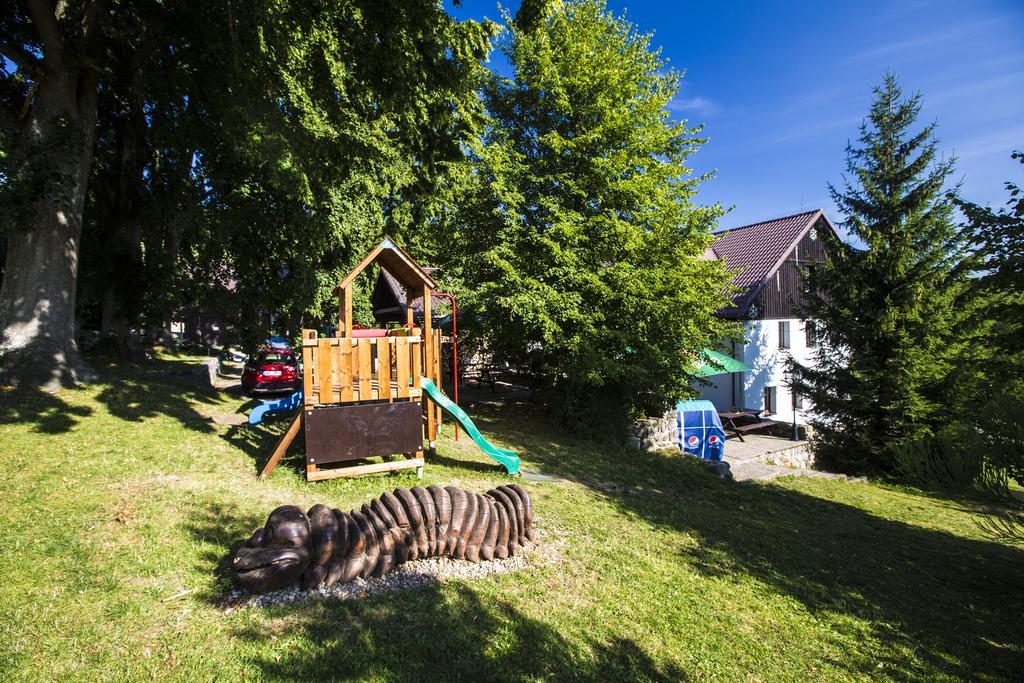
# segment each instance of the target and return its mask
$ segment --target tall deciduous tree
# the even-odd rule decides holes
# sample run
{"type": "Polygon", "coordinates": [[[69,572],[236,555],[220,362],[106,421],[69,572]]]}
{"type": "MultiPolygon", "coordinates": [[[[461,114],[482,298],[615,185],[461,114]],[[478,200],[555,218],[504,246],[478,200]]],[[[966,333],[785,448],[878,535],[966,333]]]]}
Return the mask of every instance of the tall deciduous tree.
{"type": "Polygon", "coordinates": [[[217,247],[224,252],[203,255],[213,266],[220,262],[235,285],[231,298],[250,330],[257,331],[252,312],[274,301],[278,313],[296,320],[334,319],[337,309],[333,290],[339,280],[386,232],[395,236],[418,258],[435,255],[422,234],[438,203],[451,189],[451,168],[464,161],[463,147],[479,134],[483,108],[476,91],[496,27],[490,23],[456,21],[432,0],[392,3],[369,0],[298,0],[270,4],[274,11],[263,11],[260,5],[242,5],[213,25],[227,23],[231,40],[221,89],[211,85],[206,95],[224,138],[202,150],[202,166],[211,188],[217,247]]]}
{"type": "Polygon", "coordinates": [[[955,161],[938,157],[933,124],[913,131],[921,107],[919,94],[905,99],[895,77],[889,74],[878,88],[857,145],[847,147],[848,176],[841,188],[830,186],[834,202],[846,216],[845,228],[862,246],[835,244],[825,264],[809,272],[805,317],[820,321],[821,334],[814,367],[795,367],[799,392],[812,400],[817,455],[825,463],[850,470],[891,471],[897,464],[898,442],[927,438],[956,413],[963,400],[961,370],[970,371],[970,358],[978,348],[970,320],[974,305],[969,275],[975,266],[964,232],[955,225],[953,205],[944,188],[955,161]]]}
{"type": "Polygon", "coordinates": [[[513,20],[503,48],[515,72],[511,78],[493,77],[483,92],[492,120],[485,138],[474,150],[475,164],[462,183],[465,191],[451,221],[441,224],[453,258],[449,269],[463,280],[474,315],[464,319],[486,330],[498,354],[535,367],[550,405],[577,424],[610,426],[627,415],[656,412],[687,391],[689,354],[720,341],[730,327],[713,314],[727,303],[722,265],[701,259],[721,208],[696,206],[693,200],[702,177],[694,177],[686,161],[700,147],[699,131],[671,118],[666,107],[678,91],[681,74],[669,69],[646,35],[638,34],[629,23],[608,13],[602,2],[530,3],[530,14],[513,20]]]}
{"type": "Polygon", "coordinates": [[[1,214],[4,218],[7,241],[4,281],[0,291],[0,382],[49,388],[72,383],[89,372],[79,356],[76,341],[76,285],[83,212],[95,135],[97,87],[103,63],[101,21],[111,9],[107,3],[89,0],[27,0],[24,5],[8,0],[0,13],[0,52],[15,68],[0,75],[5,101],[0,116],[3,144],[1,214]]]}

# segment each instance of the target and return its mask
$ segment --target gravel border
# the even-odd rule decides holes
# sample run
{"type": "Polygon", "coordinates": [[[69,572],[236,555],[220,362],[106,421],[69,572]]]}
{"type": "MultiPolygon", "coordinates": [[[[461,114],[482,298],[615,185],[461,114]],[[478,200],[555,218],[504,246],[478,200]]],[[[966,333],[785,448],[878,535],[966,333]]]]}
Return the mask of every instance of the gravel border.
{"type": "Polygon", "coordinates": [[[516,556],[477,563],[443,557],[435,557],[411,561],[380,577],[368,579],[358,578],[348,583],[341,583],[313,590],[304,590],[297,585],[266,593],[254,594],[238,586],[231,587],[224,596],[224,611],[231,612],[245,608],[261,608],[322,600],[357,600],[395,591],[417,588],[450,580],[478,580],[490,575],[510,573],[556,563],[561,560],[557,543],[540,542],[543,532],[537,528],[537,543],[528,543],[516,556]]]}

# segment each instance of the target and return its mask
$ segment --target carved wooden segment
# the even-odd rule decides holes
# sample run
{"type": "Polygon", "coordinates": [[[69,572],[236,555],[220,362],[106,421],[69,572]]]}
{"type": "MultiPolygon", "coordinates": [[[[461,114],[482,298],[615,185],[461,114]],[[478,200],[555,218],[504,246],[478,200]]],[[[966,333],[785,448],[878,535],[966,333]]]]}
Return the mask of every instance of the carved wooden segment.
{"type": "Polygon", "coordinates": [[[422,514],[427,541],[425,556],[435,556],[437,545],[436,532],[434,520],[436,519],[436,510],[431,496],[428,491],[419,485],[410,489],[419,504],[422,514]]]}
{"type": "Polygon", "coordinates": [[[494,541],[494,556],[499,559],[506,559],[509,555],[508,541],[509,535],[509,522],[507,514],[504,507],[489,492],[488,497],[492,497],[492,501],[497,517],[498,524],[497,529],[497,535],[494,541]]]}
{"type": "Polygon", "coordinates": [[[470,537],[472,533],[477,516],[477,504],[476,499],[473,493],[467,491],[465,494],[465,506],[466,510],[464,520],[458,536],[456,548],[452,557],[459,559],[466,559],[466,551],[470,537]]]}
{"type": "Polygon", "coordinates": [[[363,507],[364,513],[374,529],[376,533],[379,545],[379,552],[378,561],[373,572],[373,576],[379,576],[389,571],[396,566],[395,549],[395,545],[391,534],[378,515],[364,505],[363,507]]]}
{"type": "Polygon", "coordinates": [[[366,560],[365,550],[366,546],[365,537],[355,519],[349,514],[344,514],[349,536],[351,540],[348,556],[346,560],[341,580],[345,582],[351,581],[361,574],[366,560]]]}
{"type": "Polygon", "coordinates": [[[474,523],[472,531],[468,538],[465,558],[475,563],[479,563],[481,556],[481,547],[488,532],[490,523],[491,512],[488,500],[479,494],[475,493],[470,494],[476,501],[476,519],[474,523]]]}
{"type": "Polygon", "coordinates": [[[387,512],[386,518],[382,514],[382,519],[390,519],[394,525],[389,529],[395,543],[396,555],[400,562],[408,561],[409,557],[410,537],[410,527],[408,518],[399,500],[389,492],[385,492],[379,498],[383,510],[387,512]]]}
{"type": "Polygon", "coordinates": [[[394,554],[397,560],[400,554],[403,562],[406,551],[404,532],[393,516],[379,497],[374,499],[370,504],[370,508],[375,516],[381,521],[385,533],[388,537],[392,554],[394,554]]]}
{"type": "Polygon", "coordinates": [[[410,559],[416,559],[425,555],[427,545],[421,510],[415,499],[414,495],[408,490],[403,488],[396,488],[394,493],[401,503],[409,522],[409,537],[410,559]],[[423,533],[422,542],[420,537],[423,533]]]}
{"type": "Polygon", "coordinates": [[[332,511],[325,505],[319,504],[314,506],[308,511],[307,516],[310,522],[312,548],[311,557],[311,562],[317,565],[326,564],[333,553],[333,547],[337,533],[337,522],[332,511]]]}
{"type": "Polygon", "coordinates": [[[515,513],[517,528],[517,544],[522,545],[525,540],[526,512],[522,500],[516,491],[508,486],[498,486],[498,490],[505,494],[507,498],[511,501],[515,513]]]}
{"type": "Polygon", "coordinates": [[[519,528],[517,516],[512,502],[504,492],[499,487],[489,492],[504,509],[509,523],[508,546],[508,551],[510,555],[514,555],[516,550],[519,545],[519,528]]]}
{"type": "Polygon", "coordinates": [[[480,555],[483,560],[490,561],[494,559],[495,547],[499,523],[498,514],[493,499],[483,496],[482,499],[488,510],[489,514],[488,523],[480,549],[480,555]]]}
{"type": "Polygon", "coordinates": [[[523,506],[525,517],[525,535],[526,539],[532,542],[535,538],[535,532],[533,528],[533,517],[534,515],[531,501],[528,494],[523,487],[518,484],[511,484],[508,487],[518,494],[523,506]]]}
{"type": "Polygon", "coordinates": [[[427,489],[433,499],[437,516],[435,523],[437,544],[436,547],[436,553],[440,555],[445,553],[447,546],[447,533],[451,518],[452,506],[450,497],[447,491],[442,487],[435,485],[431,485],[427,489]]]}
{"type": "Polygon", "coordinates": [[[457,547],[462,528],[466,515],[466,499],[467,495],[465,491],[454,487],[445,487],[450,497],[452,505],[452,513],[449,527],[447,535],[446,550],[447,554],[451,557],[456,557],[457,547]]]}
{"type": "Polygon", "coordinates": [[[367,400],[372,398],[372,353],[371,340],[368,338],[359,338],[357,348],[358,352],[359,396],[359,400],[367,400]]]}
{"type": "Polygon", "coordinates": [[[350,514],[357,523],[359,530],[365,541],[365,559],[360,576],[365,579],[370,577],[376,566],[379,556],[379,548],[376,537],[376,534],[371,524],[361,512],[353,510],[350,514]]]}
{"type": "Polygon", "coordinates": [[[378,399],[387,399],[389,402],[393,400],[391,390],[392,347],[390,338],[382,338],[377,340],[378,399]]]}

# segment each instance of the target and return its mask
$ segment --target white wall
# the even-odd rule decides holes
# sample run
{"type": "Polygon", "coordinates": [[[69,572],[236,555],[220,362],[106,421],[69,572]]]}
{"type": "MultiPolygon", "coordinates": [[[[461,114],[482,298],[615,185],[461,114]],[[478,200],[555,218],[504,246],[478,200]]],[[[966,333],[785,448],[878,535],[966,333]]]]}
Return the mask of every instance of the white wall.
{"type": "MultiPolygon", "coordinates": [[[[792,422],[794,417],[792,396],[785,377],[786,359],[790,355],[805,366],[811,363],[813,352],[806,344],[806,330],[803,321],[789,318],[790,334],[790,348],[786,350],[779,348],[779,320],[763,320],[745,321],[744,326],[747,343],[736,347],[735,356],[752,367],[752,371],[710,377],[711,385],[706,387],[697,386],[702,398],[712,401],[719,411],[733,408],[764,409],[764,387],[774,386],[776,397],[776,413],[764,417],[783,422],[792,422]]],[[[805,398],[803,408],[796,411],[796,422],[805,423],[811,407],[805,398]]]]}

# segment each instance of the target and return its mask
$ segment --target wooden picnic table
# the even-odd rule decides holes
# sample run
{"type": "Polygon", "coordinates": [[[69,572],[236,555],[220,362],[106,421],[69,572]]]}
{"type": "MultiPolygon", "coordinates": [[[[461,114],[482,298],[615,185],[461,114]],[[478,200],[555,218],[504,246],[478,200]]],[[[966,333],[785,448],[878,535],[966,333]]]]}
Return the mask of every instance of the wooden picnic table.
{"type": "Polygon", "coordinates": [[[769,420],[760,420],[760,414],[764,411],[760,410],[748,410],[744,409],[737,411],[726,411],[718,413],[725,429],[732,432],[741,442],[745,442],[742,433],[769,428],[777,424],[773,421],[769,420]],[[751,417],[757,421],[737,424],[737,420],[743,420],[751,417]]]}

